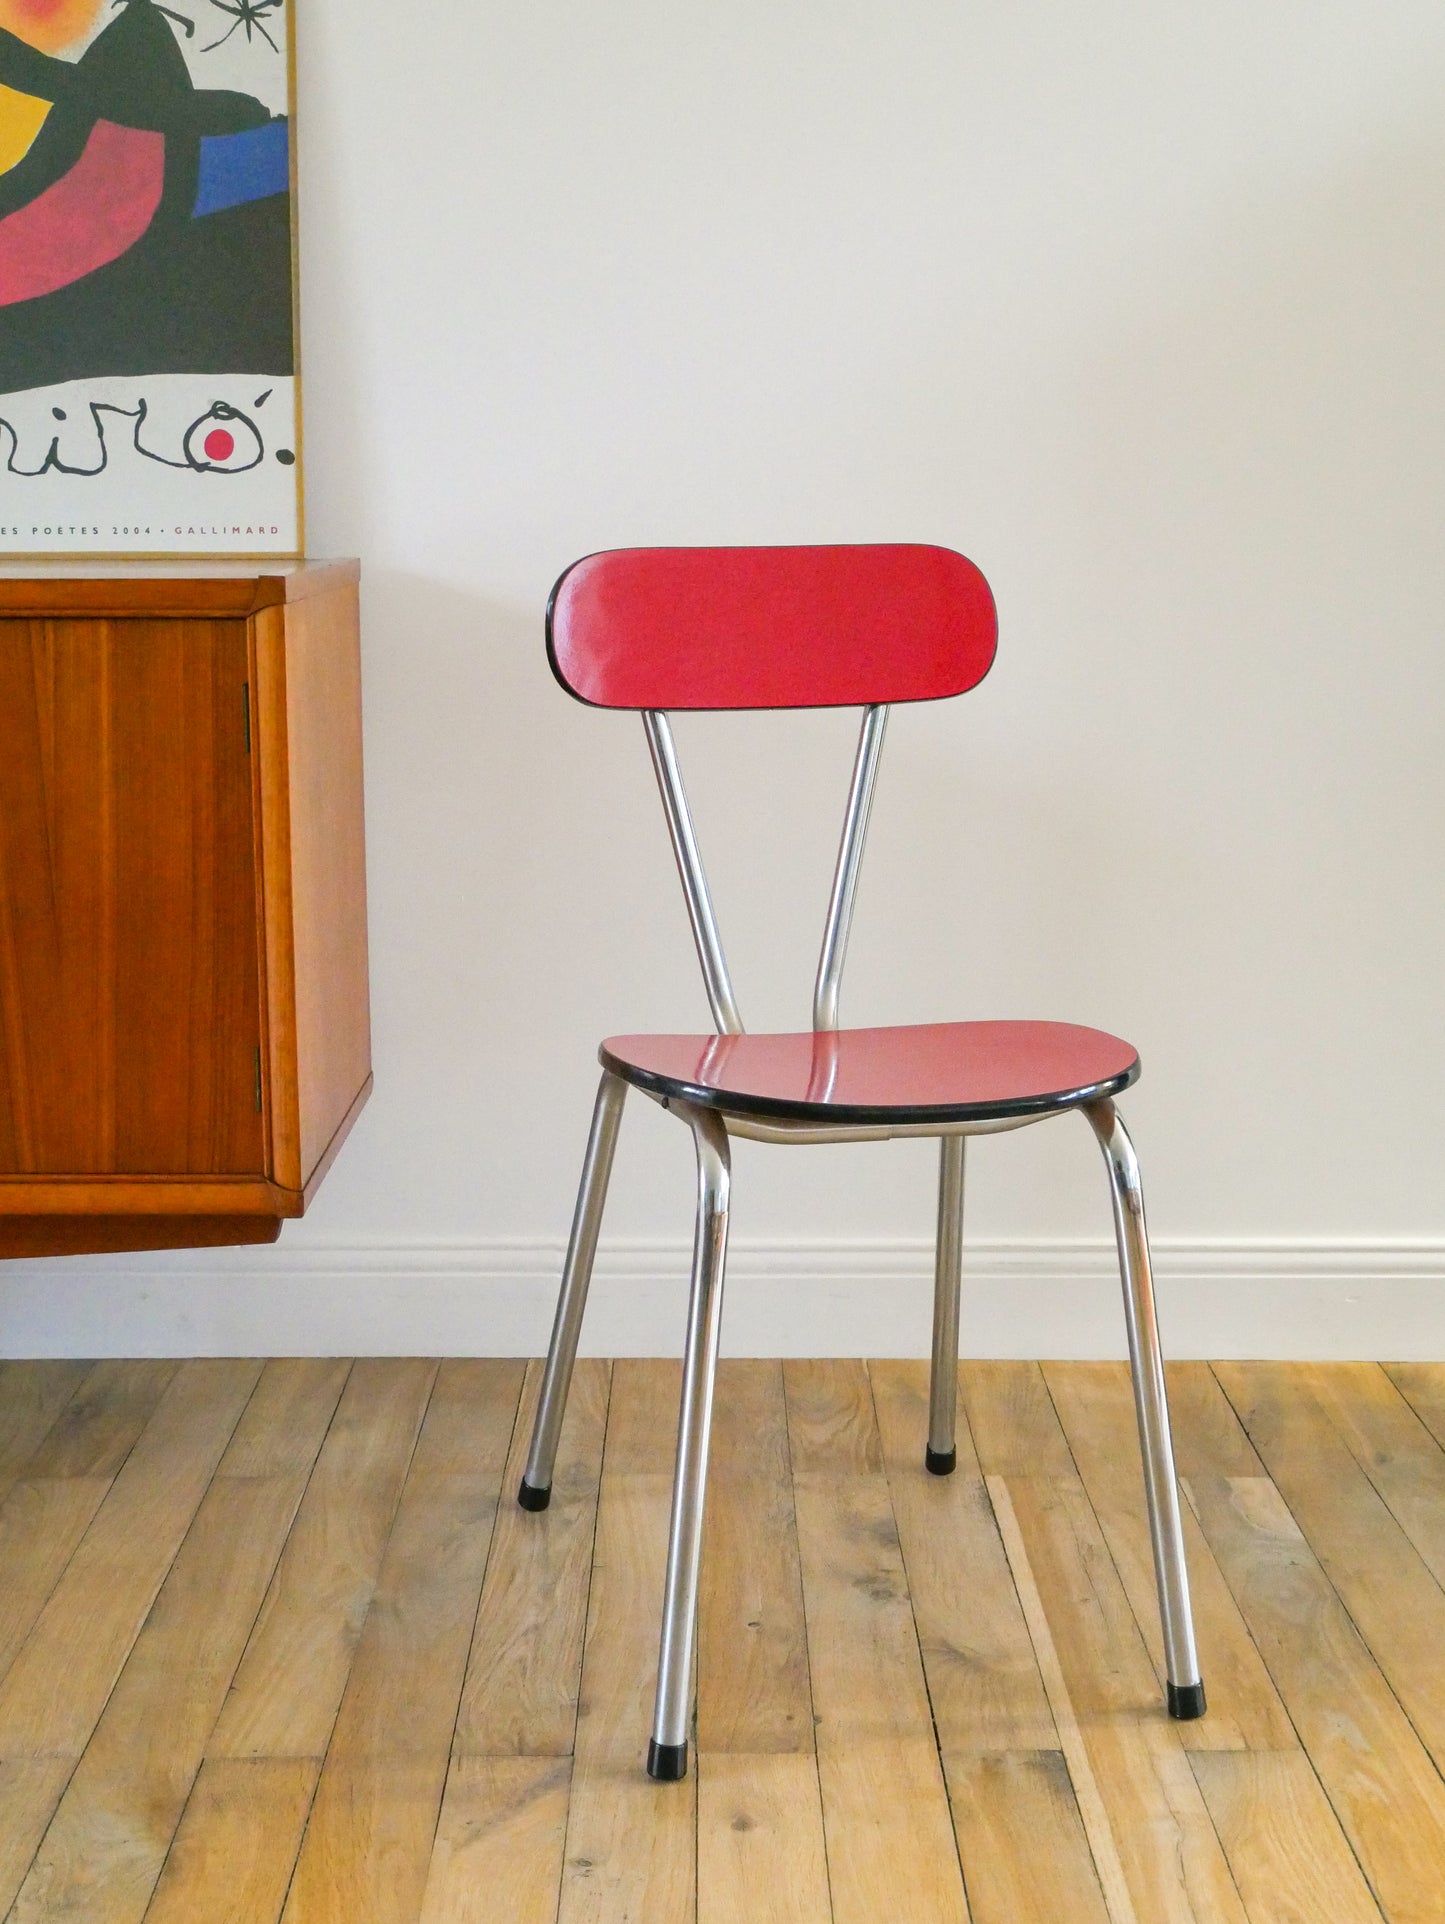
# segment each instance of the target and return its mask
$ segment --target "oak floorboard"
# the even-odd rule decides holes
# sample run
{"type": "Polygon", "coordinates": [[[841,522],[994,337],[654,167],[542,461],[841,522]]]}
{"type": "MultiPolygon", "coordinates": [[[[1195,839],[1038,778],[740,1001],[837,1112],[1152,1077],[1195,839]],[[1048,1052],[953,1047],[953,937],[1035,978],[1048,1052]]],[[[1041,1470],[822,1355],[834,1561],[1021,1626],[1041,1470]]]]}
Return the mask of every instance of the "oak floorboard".
{"type": "Polygon", "coordinates": [[[752,1755],[729,1751],[701,1754],[698,1784],[698,1924],[830,1924],[832,1916],[817,1765],[812,1753],[771,1752],[752,1755]]]}
{"type": "Polygon", "coordinates": [[[0,1678],[6,1673],[34,1627],[40,1613],[109,1492],[112,1480],[104,1477],[71,1477],[63,1478],[23,1478],[13,1484],[0,1508],[0,1567],[5,1579],[0,1585],[0,1678]]]}
{"type": "MultiPolygon", "coordinates": [[[[6,1573],[0,1588],[0,1677],[8,1670],[176,1371],[175,1363],[107,1361],[85,1370],[61,1408],[53,1409],[39,1393],[22,1399],[22,1414],[33,1413],[37,1429],[48,1413],[44,1434],[36,1438],[17,1477],[0,1480],[6,1492],[0,1507],[0,1569],[6,1573]]],[[[18,1453],[21,1446],[13,1423],[7,1432],[18,1453]]]]}
{"type": "Polygon", "coordinates": [[[867,1377],[850,1364],[785,1365],[795,1476],[795,1496],[829,1878],[836,1924],[862,1924],[884,1914],[962,1924],[968,1913],[939,1754],[935,1744],[923,1667],[867,1377]],[[815,1474],[797,1472],[799,1460],[829,1466],[815,1474]]]}
{"type": "Polygon", "coordinates": [[[333,1370],[306,1363],[266,1364],[48,1829],[42,1846],[14,1904],[13,1924],[70,1918],[134,1924],[143,1916],[201,1761],[202,1753],[289,1529],[340,1387],[333,1370]],[[267,1461],[287,1466],[264,1477],[248,1473],[267,1461]]]}
{"type": "Polygon", "coordinates": [[[1227,1398],[1223,1394],[1209,1362],[1190,1361],[1166,1364],[1166,1379],[1177,1471],[1181,1478],[1196,1475],[1231,1477],[1264,1476],[1264,1467],[1227,1398]]]}
{"type": "Polygon", "coordinates": [[[1445,1886],[1445,1786],[1279,1492],[1267,1478],[1187,1478],[1185,1488],[1346,1836],[1390,1924],[1439,1924],[1439,1890],[1445,1886]]]}
{"type": "Polygon", "coordinates": [[[424,1894],[464,1675],[522,1383],[521,1362],[449,1360],[441,1364],[397,1509],[374,1594],[337,1715],[283,1917],[291,1924],[337,1915],[415,1924],[424,1894]]]}
{"type": "Polygon", "coordinates": [[[967,1361],[960,1365],[960,1396],[980,1466],[984,1476],[1067,1477],[1075,1473],[1075,1465],[1038,1363],[1023,1361],[967,1361]]]}
{"type": "Polygon", "coordinates": [[[1445,1667],[1439,1659],[1445,1647],[1445,1594],[1322,1406],[1314,1399],[1307,1374],[1291,1366],[1271,1363],[1220,1363],[1215,1373],[1262,1457],[1271,1478],[1372,1655],[1438,1767],[1445,1766],[1445,1667]]]}
{"type": "Polygon", "coordinates": [[[283,1924],[343,1924],[343,1920],[367,1920],[369,1924],[417,1924],[443,1787],[434,1759],[414,1755],[330,1759],[323,1769],[282,1912],[283,1924]]]}
{"type": "Polygon", "coordinates": [[[0,1916],[6,1918],[61,1798],[74,1766],[72,1760],[63,1757],[0,1759],[0,1916]]]}
{"type": "Polygon", "coordinates": [[[697,1743],[701,1752],[795,1752],[812,1757],[814,1750],[811,1694],[782,1365],[741,1359],[720,1362],[715,1400],[699,1600],[697,1743]]]}
{"type": "Polygon", "coordinates": [[[627,1358],[614,1362],[605,1436],[605,1468],[613,1477],[634,1474],[671,1476],[675,1468],[682,1376],[680,1360],[669,1358],[627,1358]]]}
{"type": "Polygon", "coordinates": [[[1382,1368],[1374,1363],[1336,1363],[1302,1366],[1303,1379],[1436,1581],[1445,1586],[1445,1452],[1382,1368]]]}
{"type": "Polygon", "coordinates": [[[324,1755],[375,1585],[402,1486],[436,1373],[436,1362],[378,1358],[353,1365],[223,1711],[207,1748],[207,1756],[320,1757],[324,1755]]]}
{"type": "Polygon", "coordinates": [[[1157,1679],[1095,1516],[1078,1478],[989,1477],[989,1487],[1033,1638],[1113,1924],[1245,1924],[1245,1913],[1177,1733],[1159,1701],[1157,1679]]]}
{"type": "Polygon", "coordinates": [[[302,1494],[304,1473],[277,1478],[214,1478],[66,1790],[11,1912],[13,1924],[92,1924],[140,1924],[202,1759],[203,1750],[302,1494]]]}
{"type": "Polygon", "coordinates": [[[966,1924],[1437,1924],[1445,1875],[1445,1784],[1426,1744],[1435,1662],[1445,1469],[1445,1367],[1171,1365],[1170,1383],[1210,1714],[1240,1747],[1202,1749],[1163,1712],[1131,1391],[1119,1365],[964,1364],[958,1471],[940,1480],[922,1470],[928,1373],[925,1363],[726,1363],[720,1375],[704,1553],[699,1716],[688,1779],[656,1786],[645,1776],[677,1422],[677,1362],[580,1364],[552,1512],[526,1517],[513,1504],[539,1372],[514,1361],[119,1364],[17,1379],[29,1412],[7,1431],[20,1475],[0,1497],[0,1626],[27,1616],[0,1691],[0,1916],[18,1924],[547,1924],[966,1924]],[[1267,1710],[1224,1682],[1209,1570],[1273,1695],[1267,1710]],[[217,1739],[244,1696],[274,1741],[308,1745],[294,1754],[226,1754],[217,1739]],[[527,1730],[558,1744],[558,1754],[520,1754],[527,1730]],[[257,1655],[269,1633],[274,1664],[265,1689],[257,1655]],[[551,1523],[574,1532],[542,1555],[551,1523]]]}
{"type": "Polygon", "coordinates": [[[352,1367],[348,1360],[329,1358],[277,1358],[266,1361],[261,1378],[216,1473],[228,1477],[281,1476],[301,1471],[309,1478],[331,1424],[352,1367]]]}
{"type": "MultiPolygon", "coordinates": [[[[1153,1664],[1160,1692],[1167,1676],[1131,1381],[1127,1363],[1078,1363],[1043,1366],[1044,1376],[1153,1664]]],[[[1287,1749],[1298,1743],[1292,1726],[1240,1612],[1191,1511],[1185,1505],[1183,1518],[1186,1556],[1201,1668],[1206,1686],[1208,1710],[1204,1718],[1178,1726],[1180,1740],[1187,1749],[1287,1749]]],[[[1215,1460],[1239,1461],[1244,1453],[1234,1449],[1213,1452],[1215,1460]]]]}
{"type": "Polygon", "coordinates": [[[454,1745],[457,1756],[568,1756],[574,1741],[603,1445],[610,1388],[609,1364],[583,1358],[576,1364],[554,1472],[551,1503],[543,1513],[526,1512],[515,1502],[529,1447],[541,1372],[540,1362],[530,1364],[503,1484],[492,1549],[466,1673],[454,1745]]]}
{"type": "Polygon", "coordinates": [[[95,1364],[25,1465],[22,1473],[28,1478],[97,1477],[112,1480],[121,1469],[180,1367],[171,1360],[111,1359],[95,1364]]]}
{"type": "Polygon", "coordinates": [[[1049,1752],[1058,1741],[1028,1630],[962,1409],[957,1430],[958,1467],[946,1478],[928,1474],[921,1460],[928,1427],[929,1365],[923,1362],[874,1362],[870,1370],[883,1454],[937,1734],[943,1751],[1049,1752]]]}
{"type": "Polygon", "coordinates": [[[25,1474],[29,1462],[91,1372],[92,1365],[82,1361],[37,1360],[0,1362],[0,1501],[17,1478],[25,1474]]]}
{"type": "Polygon", "coordinates": [[[677,1364],[618,1360],[614,1367],[598,1512],[559,1914],[562,1924],[695,1924],[696,1911],[696,1765],[680,1783],[654,1784],[644,1771],[653,1713],[680,1376],[677,1364]]]}
{"type": "Polygon", "coordinates": [[[1381,1914],[1307,1757],[1298,1749],[1281,1752],[1199,1754],[1191,1763],[1253,1924],[1381,1924],[1381,1914]]]}
{"type": "Polygon", "coordinates": [[[783,1364],[792,1468],[795,1477],[881,1474],[884,1468],[867,1365],[861,1361],[818,1361],[790,1359],[783,1364]]]}
{"type": "Polygon", "coordinates": [[[1445,1449],[1445,1363],[1438,1362],[1383,1363],[1385,1373],[1441,1447],[1445,1449]]]}
{"type": "Polygon", "coordinates": [[[836,1924],[863,1924],[882,1915],[961,1921],[968,1916],[939,1755],[933,1737],[922,1665],[885,1478],[877,1475],[799,1480],[796,1496],[829,1873],[836,1924]]]}
{"type": "Polygon", "coordinates": [[[193,1360],[177,1370],[0,1686],[0,1757],[78,1757],[88,1741],[262,1371],[259,1362],[193,1360]]]}
{"type": "Polygon", "coordinates": [[[973,1924],[1111,1924],[1065,1758],[1060,1750],[1021,1752],[961,1752],[944,1749],[944,1765],[973,1924]]]}
{"type": "Polygon", "coordinates": [[[506,1924],[554,1924],[557,1918],[572,1766],[566,1757],[505,1755],[456,1757],[448,1777],[419,1924],[485,1924],[488,1919],[506,1920],[506,1924]]]}
{"type": "Polygon", "coordinates": [[[319,1766],[311,1759],[209,1759],[202,1764],[146,1915],[144,1924],[277,1924],[313,1797],[319,1766]]]}

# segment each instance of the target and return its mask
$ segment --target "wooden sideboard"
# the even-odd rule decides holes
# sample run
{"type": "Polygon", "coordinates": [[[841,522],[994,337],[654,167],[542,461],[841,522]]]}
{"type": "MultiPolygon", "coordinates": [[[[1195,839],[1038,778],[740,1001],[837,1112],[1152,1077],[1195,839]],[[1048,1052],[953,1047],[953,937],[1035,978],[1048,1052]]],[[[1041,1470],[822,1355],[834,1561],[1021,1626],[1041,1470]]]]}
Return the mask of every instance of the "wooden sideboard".
{"type": "Polygon", "coordinates": [[[0,568],[0,1257],[273,1241],[285,1218],[301,1215],[371,1090],[356,563],[12,565],[0,568]]]}

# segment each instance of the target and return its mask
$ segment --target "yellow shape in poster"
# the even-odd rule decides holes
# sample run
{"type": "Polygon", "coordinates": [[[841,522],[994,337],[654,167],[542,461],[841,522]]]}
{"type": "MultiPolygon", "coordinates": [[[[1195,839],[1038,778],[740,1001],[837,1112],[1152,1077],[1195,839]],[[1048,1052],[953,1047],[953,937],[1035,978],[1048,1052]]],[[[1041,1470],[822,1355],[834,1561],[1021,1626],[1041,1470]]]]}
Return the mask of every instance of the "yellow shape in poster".
{"type": "Polygon", "coordinates": [[[50,111],[51,104],[0,85],[0,174],[16,165],[30,149],[50,111]]]}
{"type": "Polygon", "coordinates": [[[58,54],[89,33],[102,12],[103,0],[0,0],[0,26],[46,54],[58,54]]]}

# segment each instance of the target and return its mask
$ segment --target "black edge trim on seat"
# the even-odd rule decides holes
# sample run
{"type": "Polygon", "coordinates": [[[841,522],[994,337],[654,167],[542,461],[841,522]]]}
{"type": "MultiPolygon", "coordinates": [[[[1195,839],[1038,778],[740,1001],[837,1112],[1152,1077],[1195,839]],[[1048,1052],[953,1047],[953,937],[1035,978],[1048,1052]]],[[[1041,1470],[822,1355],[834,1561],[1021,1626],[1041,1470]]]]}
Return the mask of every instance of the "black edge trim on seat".
{"type": "Polygon", "coordinates": [[[597,1053],[600,1065],[643,1092],[742,1117],[794,1122],[814,1127],[878,1126],[1001,1120],[1044,1116],[1117,1095],[1134,1083],[1142,1072],[1138,1055],[1125,1073],[1096,1084],[1048,1094],[990,1104],[928,1105],[852,1105],[793,1102],[695,1085],[629,1064],[611,1054],[603,1044],[597,1053]]]}

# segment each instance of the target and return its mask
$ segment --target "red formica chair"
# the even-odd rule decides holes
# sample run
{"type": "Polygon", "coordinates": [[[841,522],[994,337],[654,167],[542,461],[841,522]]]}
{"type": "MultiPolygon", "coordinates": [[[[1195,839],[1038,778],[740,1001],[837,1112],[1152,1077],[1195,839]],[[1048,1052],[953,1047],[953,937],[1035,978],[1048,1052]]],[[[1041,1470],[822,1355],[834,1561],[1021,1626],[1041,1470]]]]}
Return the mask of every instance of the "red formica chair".
{"type": "Polygon", "coordinates": [[[995,657],[996,615],[988,583],[967,558],[931,545],[623,550],[589,555],[570,566],[554,588],[547,615],[548,658],[560,684],[584,704],[641,711],[713,1016],[712,1034],[615,1036],[601,1044],[599,1086],[520,1502],[525,1510],[546,1509],[624,1098],[632,1086],[687,1122],[696,1144],[699,1190],[655,1712],[647,1769],[656,1780],[680,1780],[687,1768],[691,1673],[710,1427],[722,1304],[733,1136],[796,1145],[934,1135],[941,1153],[927,1471],[943,1476],[954,1469],[965,1140],[1077,1110],[1090,1122],[1108,1164],[1167,1668],[1167,1708],[1175,1719],[1197,1719],[1206,1709],[1193,1632],[1177,1487],[1138,1163],[1114,1100],[1141,1071],[1130,1044],[1096,1029],[1042,1021],[990,1021],[846,1030],[838,1027],[839,986],[889,703],[949,698],[975,687],[995,657]],[[665,711],[798,708],[861,705],[862,726],[817,972],[810,1033],[746,1035],[724,957],[665,711]]]}

